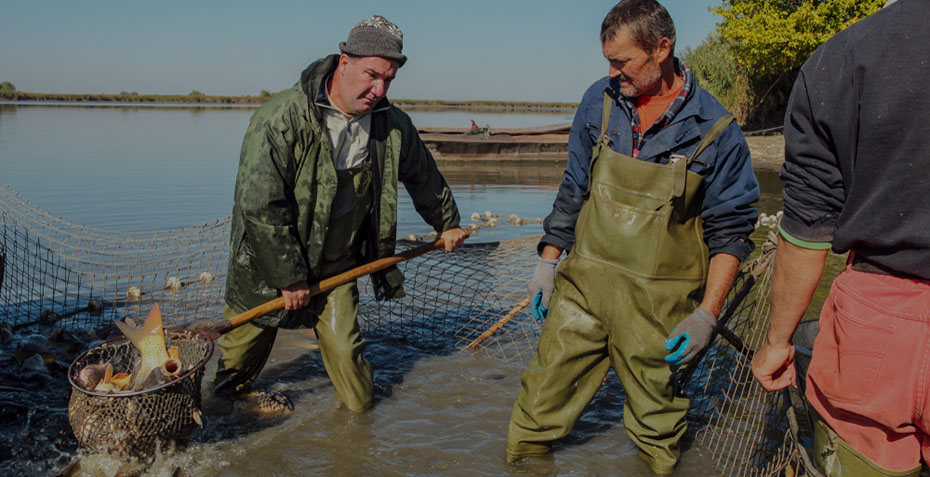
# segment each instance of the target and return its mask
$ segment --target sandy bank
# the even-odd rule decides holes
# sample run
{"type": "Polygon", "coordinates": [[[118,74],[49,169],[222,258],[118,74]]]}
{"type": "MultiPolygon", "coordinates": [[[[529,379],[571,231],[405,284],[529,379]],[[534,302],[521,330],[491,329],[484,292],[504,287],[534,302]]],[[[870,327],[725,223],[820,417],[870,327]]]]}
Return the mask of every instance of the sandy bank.
{"type": "Polygon", "coordinates": [[[784,161],[784,136],[780,134],[775,135],[746,137],[751,152],[753,167],[754,169],[775,170],[779,170],[784,161]]]}

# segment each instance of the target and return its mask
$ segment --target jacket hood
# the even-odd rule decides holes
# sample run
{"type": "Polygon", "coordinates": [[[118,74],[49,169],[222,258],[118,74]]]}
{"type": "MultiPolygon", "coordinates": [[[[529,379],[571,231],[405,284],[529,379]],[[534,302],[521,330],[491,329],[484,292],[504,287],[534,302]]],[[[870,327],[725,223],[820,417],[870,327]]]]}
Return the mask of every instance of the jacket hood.
{"type": "Polygon", "coordinates": [[[299,82],[302,89],[309,98],[315,98],[317,94],[322,90],[324,79],[335,70],[339,56],[337,55],[331,55],[317,60],[312,63],[301,73],[299,82]]]}

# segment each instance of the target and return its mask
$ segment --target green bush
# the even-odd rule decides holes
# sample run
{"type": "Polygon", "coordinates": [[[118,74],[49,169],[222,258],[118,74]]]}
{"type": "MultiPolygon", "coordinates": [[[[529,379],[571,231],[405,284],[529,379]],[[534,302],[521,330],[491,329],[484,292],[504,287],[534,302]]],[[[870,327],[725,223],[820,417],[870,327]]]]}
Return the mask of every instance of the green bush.
{"type": "Polygon", "coordinates": [[[886,0],[724,0],[722,6],[709,8],[722,18],[714,34],[692,51],[686,50],[684,58],[709,90],[731,110],[744,125],[771,126],[781,124],[791,89],[800,67],[819,46],[837,32],[880,9],[886,0]]]}
{"type": "Polygon", "coordinates": [[[795,0],[781,1],[759,0],[725,0],[723,5],[710,10],[723,18],[716,30],[722,37],[732,42],[738,63],[754,72],[770,75],[798,69],[814,51],[821,44],[838,32],[859,20],[879,10],[887,0],[795,0]]]}
{"type": "Polygon", "coordinates": [[[753,97],[747,72],[735,62],[731,47],[717,35],[711,34],[695,49],[686,48],[681,57],[684,62],[691,68],[700,82],[701,86],[711,93],[734,115],[739,123],[745,123],[752,109],[752,101],[753,97]]]}

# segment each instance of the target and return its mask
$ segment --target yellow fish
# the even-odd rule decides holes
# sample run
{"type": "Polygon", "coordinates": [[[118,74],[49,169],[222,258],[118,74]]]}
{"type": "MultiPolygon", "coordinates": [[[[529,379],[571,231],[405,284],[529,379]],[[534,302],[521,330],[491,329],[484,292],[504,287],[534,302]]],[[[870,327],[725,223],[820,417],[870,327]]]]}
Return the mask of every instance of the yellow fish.
{"type": "Polygon", "coordinates": [[[162,377],[172,378],[180,374],[181,368],[180,361],[170,356],[166,347],[165,335],[162,324],[162,317],[157,303],[150,312],[142,326],[136,326],[132,320],[127,318],[124,323],[115,321],[118,328],[127,337],[140,353],[141,359],[131,374],[131,389],[135,391],[150,383],[150,377],[160,383],[162,377]]]}
{"type": "Polygon", "coordinates": [[[109,382],[115,386],[118,391],[122,391],[128,388],[130,383],[131,378],[131,374],[125,373],[115,373],[111,378],[109,382]]]}
{"type": "Polygon", "coordinates": [[[114,374],[114,369],[111,363],[107,363],[105,366],[104,376],[93,388],[94,391],[111,393],[123,391],[129,386],[130,374],[124,373],[118,373],[114,374]]]}

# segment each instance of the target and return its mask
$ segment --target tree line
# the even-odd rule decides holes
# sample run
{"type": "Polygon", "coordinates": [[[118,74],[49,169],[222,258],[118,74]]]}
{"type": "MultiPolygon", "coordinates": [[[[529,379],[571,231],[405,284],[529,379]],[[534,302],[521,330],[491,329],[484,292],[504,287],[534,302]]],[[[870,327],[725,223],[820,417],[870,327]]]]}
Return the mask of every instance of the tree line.
{"type": "MultiPolygon", "coordinates": [[[[12,83],[4,82],[0,84],[0,100],[27,101],[92,102],[145,103],[180,103],[246,105],[256,105],[264,103],[277,94],[262,89],[257,96],[246,95],[232,96],[208,95],[196,90],[191,91],[188,95],[170,95],[142,94],[123,91],[117,94],[105,93],[94,94],[82,93],[43,93],[18,91],[12,83]]],[[[443,109],[450,109],[476,111],[540,111],[571,112],[577,107],[577,103],[557,102],[491,101],[413,100],[409,99],[393,99],[393,103],[399,106],[418,110],[443,109]]]]}
{"type": "Polygon", "coordinates": [[[0,86],[0,100],[25,101],[93,102],[146,103],[191,103],[214,104],[260,104],[268,100],[272,96],[251,96],[247,95],[235,96],[221,96],[207,95],[195,90],[187,95],[174,95],[140,94],[136,92],[104,93],[46,93],[18,91],[10,82],[2,82],[0,86]]]}

